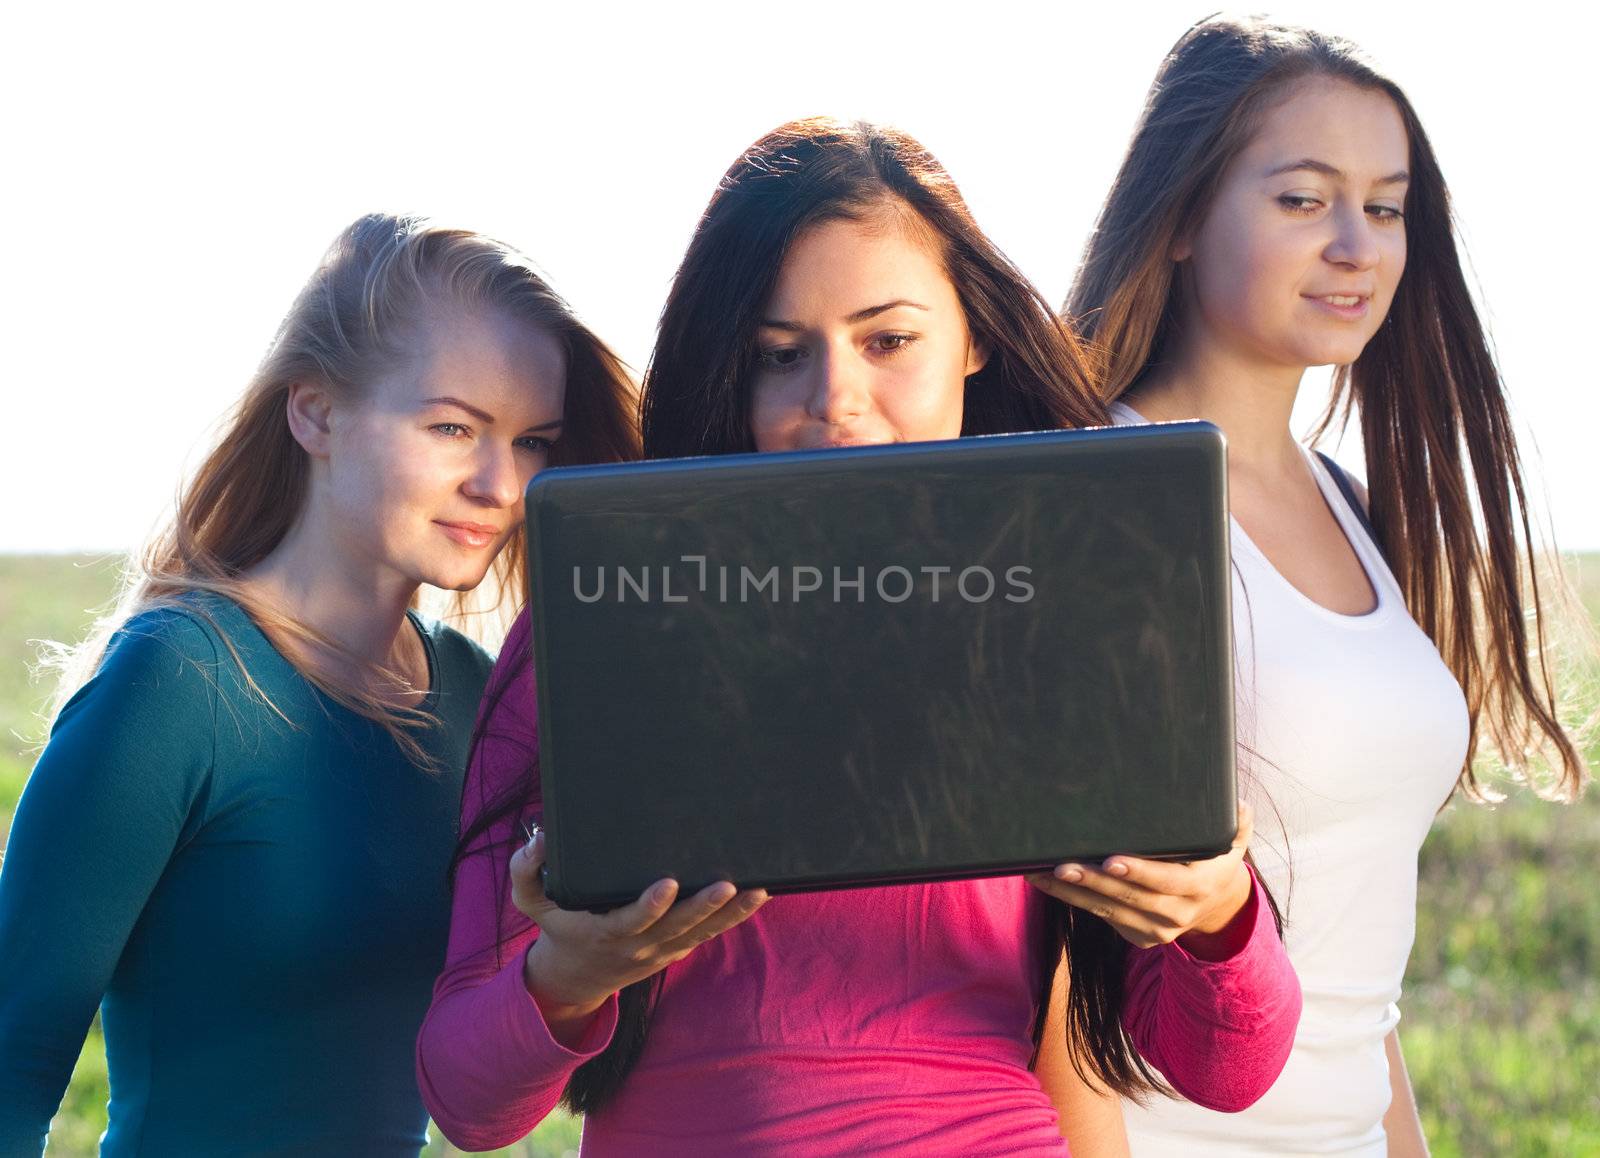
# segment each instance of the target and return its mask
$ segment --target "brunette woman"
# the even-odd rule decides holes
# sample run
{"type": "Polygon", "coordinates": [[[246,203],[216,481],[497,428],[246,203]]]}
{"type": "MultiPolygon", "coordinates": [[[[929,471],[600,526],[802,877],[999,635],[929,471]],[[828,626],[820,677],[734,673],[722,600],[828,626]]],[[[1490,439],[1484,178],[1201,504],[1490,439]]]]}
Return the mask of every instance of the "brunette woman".
{"type": "MultiPolygon", "coordinates": [[[[663,880],[632,905],[601,916],[557,910],[541,892],[542,833],[523,848],[522,829],[541,813],[531,675],[525,657],[497,668],[468,782],[449,959],[419,1044],[420,1083],[437,1122],[458,1145],[488,1149],[520,1138],[561,1100],[587,1115],[585,1154],[1065,1154],[1063,1134],[1098,1129],[1089,1080],[1129,1093],[1151,1089],[1152,1065],[1197,1102],[1233,1110],[1251,1103],[1276,1075],[1298,1011],[1298,993],[1269,910],[1241,857],[1247,830],[1229,854],[1183,867],[1118,857],[1101,866],[1061,866],[1056,875],[768,897],[724,881],[674,905],[676,884],[663,880]],[[1043,1016],[1064,940],[1067,954],[1052,1018],[1043,1016]]],[[[977,228],[945,170],[910,136],[873,126],[812,119],[783,126],[754,143],[724,176],[689,247],[664,310],[643,404],[647,455],[724,454],[922,440],[1103,422],[1081,350],[1022,276],[977,228]]]]}
{"type": "Polygon", "coordinates": [[[1423,1155],[1425,1147],[1396,1032],[1401,979],[1414,934],[1417,854],[1435,813],[1457,787],[1475,790],[1472,758],[1482,738],[1514,763],[1529,749],[1544,749],[1569,795],[1584,776],[1578,751],[1557,720],[1538,586],[1526,585],[1528,524],[1521,468],[1499,373],[1461,271],[1444,178],[1414,109],[1400,89],[1343,39],[1258,20],[1210,19],[1187,32],[1161,67],[1066,308],[1106,358],[1103,392],[1119,422],[1205,418],[1228,435],[1241,741],[1265,797],[1252,853],[1285,910],[1287,942],[1305,991],[1305,1011],[1291,1060],[1278,1084],[1243,1116],[1226,1119],[1200,1106],[1162,1101],[1127,1108],[1134,1155],[1423,1155]],[[1372,495],[1295,440],[1289,419],[1306,368],[1336,364],[1334,407],[1358,410],[1372,495]]]}
{"type": "Polygon", "coordinates": [[[517,253],[479,235],[374,215],[345,230],[301,294],[215,448],[182,495],[173,522],[151,545],[109,634],[84,645],[90,677],[72,692],[20,800],[0,876],[0,1154],[39,1153],[97,1006],[102,1013],[112,1093],[103,1155],[418,1154],[427,1120],[415,1083],[411,1049],[445,945],[449,898],[444,887],[471,727],[491,661],[464,635],[410,610],[422,583],[463,593],[477,586],[506,545],[514,568],[524,485],[545,462],[623,458],[632,452],[631,389],[622,367],[517,253]]]}

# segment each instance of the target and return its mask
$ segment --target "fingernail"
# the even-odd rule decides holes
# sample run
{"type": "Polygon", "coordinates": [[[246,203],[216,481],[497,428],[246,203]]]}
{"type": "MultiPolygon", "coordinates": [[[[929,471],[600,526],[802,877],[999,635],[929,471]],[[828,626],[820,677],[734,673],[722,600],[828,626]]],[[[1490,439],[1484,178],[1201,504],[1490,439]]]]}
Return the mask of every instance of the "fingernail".
{"type": "Polygon", "coordinates": [[[1058,879],[1071,883],[1077,883],[1083,879],[1082,871],[1075,865],[1063,865],[1055,868],[1055,874],[1058,879]]]}
{"type": "Polygon", "coordinates": [[[658,902],[665,900],[671,895],[674,890],[674,884],[670,881],[662,881],[651,888],[651,900],[658,902]]]}
{"type": "Polygon", "coordinates": [[[1119,877],[1123,877],[1127,875],[1128,871],[1128,866],[1122,862],[1108,862],[1105,867],[1108,872],[1119,877]]]}

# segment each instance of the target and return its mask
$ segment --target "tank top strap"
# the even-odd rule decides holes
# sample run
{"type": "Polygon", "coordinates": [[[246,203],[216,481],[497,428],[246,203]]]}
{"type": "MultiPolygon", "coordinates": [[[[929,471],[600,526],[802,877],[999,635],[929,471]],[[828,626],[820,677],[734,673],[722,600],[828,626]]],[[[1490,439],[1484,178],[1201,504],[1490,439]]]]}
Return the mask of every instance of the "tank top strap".
{"type": "Polygon", "coordinates": [[[1404,598],[1397,580],[1369,529],[1371,525],[1364,512],[1358,512],[1318,453],[1298,443],[1325,499],[1370,577],[1384,584],[1387,593],[1404,606],[1404,598]]]}

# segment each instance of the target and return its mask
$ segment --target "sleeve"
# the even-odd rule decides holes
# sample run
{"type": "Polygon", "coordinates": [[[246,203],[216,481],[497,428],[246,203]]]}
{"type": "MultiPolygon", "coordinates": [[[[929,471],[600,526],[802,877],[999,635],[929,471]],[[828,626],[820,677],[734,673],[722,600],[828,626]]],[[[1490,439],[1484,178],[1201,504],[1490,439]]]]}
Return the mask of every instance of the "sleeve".
{"type": "Polygon", "coordinates": [[[1222,961],[1202,961],[1176,943],[1129,953],[1123,1023],[1140,1054],[1185,1098],[1209,1109],[1238,1113],[1253,1104],[1273,1085],[1288,1059],[1301,1011],[1302,991],[1252,869],[1252,893],[1237,919],[1251,923],[1248,937],[1232,956],[1222,961]]]}
{"type": "Polygon", "coordinates": [[[115,636],[98,671],[63,709],[19,801],[0,868],[0,1154],[40,1153],[95,1012],[133,930],[173,854],[197,816],[213,760],[217,653],[211,638],[197,622],[176,611],[140,615],[115,636]]]}
{"type": "Polygon", "coordinates": [[[539,930],[510,903],[509,862],[523,820],[539,816],[535,687],[529,648],[529,617],[525,611],[511,630],[491,678],[478,721],[479,739],[467,768],[460,830],[465,834],[479,818],[515,799],[517,807],[474,839],[456,869],[447,959],[417,1041],[417,1077],[424,1101],[441,1131],[457,1148],[486,1151],[511,1144],[529,1133],[556,1105],[575,1068],[608,1046],[618,1015],[615,995],[601,1010],[575,1051],[554,1040],[523,980],[523,961],[539,930]]]}

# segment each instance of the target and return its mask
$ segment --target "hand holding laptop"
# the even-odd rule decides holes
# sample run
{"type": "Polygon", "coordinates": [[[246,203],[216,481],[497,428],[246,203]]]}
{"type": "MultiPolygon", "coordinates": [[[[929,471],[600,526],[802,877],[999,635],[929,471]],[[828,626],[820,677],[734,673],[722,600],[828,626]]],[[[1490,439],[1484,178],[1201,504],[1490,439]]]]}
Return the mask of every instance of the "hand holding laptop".
{"type": "Polygon", "coordinates": [[[532,838],[511,859],[512,900],[519,911],[538,924],[541,933],[524,958],[524,983],[538,1004],[552,1035],[570,1048],[582,1036],[592,1016],[610,996],[628,984],[647,978],[688,954],[692,949],[751,917],[769,898],[763,889],[739,891],[727,881],[713,883],[677,905],[678,883],[669,879],[654,882],[635,902],[602,914],[564,910],[546,897],[540,871],[545,861],[545,834],[536,829],[532,838]]]}
{"type": "Polygon", "coordinates": [[[1237,948],[1236,919],[1246,907],[1253,891],[1252,877],[1243,859],[1253,832],[1253,812],[1248,804],[1240,803],[1237,833],[1228,852],[1210,859],[1179,863],[1117,855],[1098,865],[1063,863],[1051,873],[1030,874],[1028,882],[1056,899],[1088,911],[1112,925],[1123,938],[1141,949],[1184,939],[1184,947],[1202,959],[1224,960],[1237,948]]]}

